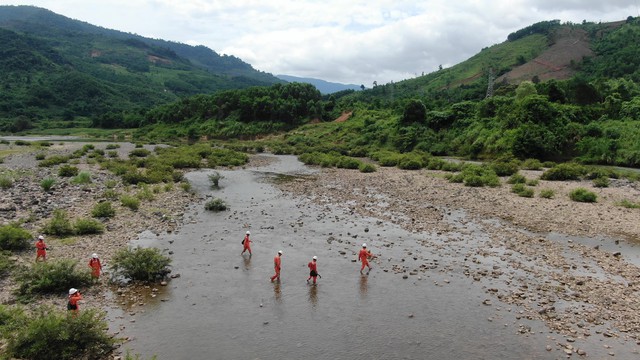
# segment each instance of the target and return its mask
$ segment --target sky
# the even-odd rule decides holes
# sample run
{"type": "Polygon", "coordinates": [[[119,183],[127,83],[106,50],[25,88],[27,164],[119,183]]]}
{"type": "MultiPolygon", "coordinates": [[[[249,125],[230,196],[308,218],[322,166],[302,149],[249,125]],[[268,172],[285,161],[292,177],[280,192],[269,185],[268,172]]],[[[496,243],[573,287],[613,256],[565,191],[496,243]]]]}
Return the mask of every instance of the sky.
{"type": "Polygon", "coordinates": [[[440,65],[446,68],[468,59],[485,47],[504,42],[510,33],[540,21],[557,19],[566,22],[580,23],[584,20],[598,22],[623,20],[630,16],[640,16],[640,0],[267,0],[0,0],[0,5],[30,5],[42,7],[64,16],[108,28],[149,37],[208,47],[220,54],[233,55],[252,65],[255,69],[271,73],[315,78],[333,82],[372,86],[374,81],[380,84],[399,81],[436,71],[440,65]]]}

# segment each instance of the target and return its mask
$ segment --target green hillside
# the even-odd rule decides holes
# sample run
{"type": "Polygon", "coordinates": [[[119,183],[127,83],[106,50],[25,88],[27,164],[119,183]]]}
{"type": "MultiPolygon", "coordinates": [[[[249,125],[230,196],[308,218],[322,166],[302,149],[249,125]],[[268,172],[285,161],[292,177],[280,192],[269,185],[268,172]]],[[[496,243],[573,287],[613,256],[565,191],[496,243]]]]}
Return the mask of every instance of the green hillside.
{"type": "Polygon", "coordinates": [[[192,95],[259,85],[268,85],[282,82],[269,74],[254,70],[251,66],[234,57],[222,56],[203,46],[194,47],[187,45],[152,39],[102,28],[61,16],[44,9],[24,6],[0,6],[0,71],[3,75],[0,79],[0,129],[7,131],[19,131],[33,126],[46,127],[75,126],[108,113],[120,114],[123,119],[120,124],[126,126],[137,126],[141,115],[152,107],[192,95]]]}

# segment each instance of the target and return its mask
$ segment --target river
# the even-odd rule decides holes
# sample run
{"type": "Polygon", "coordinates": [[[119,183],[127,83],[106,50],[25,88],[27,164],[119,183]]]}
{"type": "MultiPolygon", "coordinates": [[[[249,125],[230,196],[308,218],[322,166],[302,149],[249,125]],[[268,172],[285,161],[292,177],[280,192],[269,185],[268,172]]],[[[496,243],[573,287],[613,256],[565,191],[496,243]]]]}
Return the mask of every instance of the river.
{"type": "MultiPolygon", "coordinates": [[[[158,247],[172,252],[174,279],[132,317],[124,311],[125,333],[134,339],[123,347],[146,356],[157,355],[158,359],[458,359],[554,359],[567,357],[556,345],[563,339],[540,322],[520,317],[516,306],[486,302],[487,294],[482,284],[466,276],[460,269],[448,265],[466,260],[445,257],[442,248],[443,240],[426,233],[410,233],[390,223],[345,212],[338,206],[318,206],[308,200],[283,194],[272,182],[282,180],[281,175],[312,176],[313,172],[291,156],[277,156],[278,161],[266,167],[221,171],[220,190],[210,190],[208,176],[213,170],[192,171],[187,176],[195,191],[208,199],[215,197],[223,199],[231,209],[219,213],[204,211],[204,201],[194,204],[185,211],[184,225],[176,233],[155,235],[148,232],[141,234],[137,245],[158,247]],[[432,265],[423,272],[402,277],[392,272],[391,259],[401,258],[432,265]],[[367,275],[359,274],[360,264],[353,261],[363,241],[379,258],[372,261],[373,270],[367,275]],[[322,276],[317,286],[307,285],[307,264],[313,256],[318,256],[318,271],[322,276]],[[279,249],[283,251],[281,282],[272,283],[273,259],[279,249]],[[241,241],[247,229],[251,231],[253,257],[241,256],[241,241]],[[405,256],[407,249],[414,250],[413,259],[405,256]]],[[[607,349],[596,343],[581,344],[593,358],[607,357],[607,349]]],[[[472,229],[470,238],[446,246],[470,246],[488,236],[472,229]]],[[[453,213],[447,221],[458,221],[465,213],[453,213]]],[[[625,354],[619,354],[616,359],[626,359],[625,354]]],[[[465,220],[465,227],[474,226],[465,220]]]]}

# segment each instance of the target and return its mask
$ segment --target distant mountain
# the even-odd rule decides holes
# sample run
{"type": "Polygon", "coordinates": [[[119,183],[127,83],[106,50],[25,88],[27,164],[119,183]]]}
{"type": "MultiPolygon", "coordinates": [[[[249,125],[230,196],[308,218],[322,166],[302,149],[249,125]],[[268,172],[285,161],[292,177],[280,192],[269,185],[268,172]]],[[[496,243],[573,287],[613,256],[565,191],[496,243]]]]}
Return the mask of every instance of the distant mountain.
{"type": "Polygon", "coordinates": [[[277,78],[290,82],[308,83],[313,85],[323,94],[329,94],[345,90],[361,90],[361,85],[347,84],[328,82],[323,80],[311,78],[305,78],[286,75],[276,75],[277,78]]]}
{"type": "Polygon", "coordinates": [[[205,46],[194,46],[157,39],[146,38],[138,35],[104,28],[68,18],[45,9],[29,6],[0,6],[0,90],[0,130],[17,130],[13,124],[35,122],[45,119],[49,122],[56,120],[70,121],[94,118],[109,113],[113,116],[129,116],[132,123],[137,122],[141,111],[191,95],[284,82],[270,74],[255,70],[252,66],[233,56],[220,55],[205,46]]]}

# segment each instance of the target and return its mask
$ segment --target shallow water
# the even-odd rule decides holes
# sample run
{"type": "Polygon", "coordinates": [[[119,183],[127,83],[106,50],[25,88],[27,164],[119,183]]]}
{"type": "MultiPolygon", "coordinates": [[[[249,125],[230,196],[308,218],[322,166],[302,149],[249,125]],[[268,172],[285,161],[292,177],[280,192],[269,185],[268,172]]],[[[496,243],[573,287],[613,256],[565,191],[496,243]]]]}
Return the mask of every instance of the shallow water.
{"type": "MultiPolygon", "coordinates": [[[[194,204],[185,214],[185,223],[178,233],[156,236],[148,232],[141,234],[138,244],[172,250],[174,274],[180,273],[160,295],[148,301],[144,312],[136,314],[125,332],[135,339],[124,347],[147,356],[154,354],[160,359],[296,359],[307,357],[322,359],[553,359],[566,356],[554,346],[563,338],[547,330],[541,322],[517,318],[518,307],[499,304],[495,299],[490,307],[481,303],[488,297],[481,282],[476,282],[463,274],[464,249],[487,238],[468,222],[460,226],[473,230],[443,238],[427,233],[410,233],[391,224],[346,213],[337,207],[318,206],[282,193],[271,184],[277,174],[313,174],[292,156],[278,156],[279,162],[263,168],[218,172],[224,176],[219,190],[210,190],[207,176],[211,171],[194,172],[186,175],[198,193],[223,199],[231,208],[225,212],[215,213],[203,211],[203,203],[194,204]],[[359,275],[360,264],[352,261],[362,242],[366,242],[374,253],[380,255],[371,265],[375,268],[367,275],[359,275]],[[316,287],[305,284],[308,273],[306,265],[314,254],[318,256],[318,271],[323,276],[316,287]],[[269,278],[273,273],[273,258],[278,250],[283,250],[281,283],[270,283],[269,278]],[[247,230],[251,230],[253,257],[240,257],[242,239],[247,230]],[[429,264],[429,268],[407,275],[422,264],[429,264]],[[520,334],[517,329],[532,328],[530,333],[520,334]],[[555,350],[545,351],[550,344],[555,350]]],[[[607,356],[604,348],[599,344],[587,348],[591,357],[607,356]]],[[[465,218],[464,213],[455,212],[447,220],[455,223],[465,218]]],[[[625,353],[618,353],[616,358],[625,359],[625,353]]]]}

